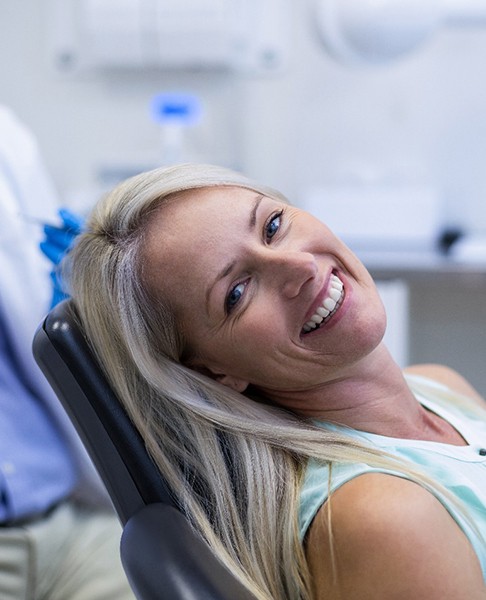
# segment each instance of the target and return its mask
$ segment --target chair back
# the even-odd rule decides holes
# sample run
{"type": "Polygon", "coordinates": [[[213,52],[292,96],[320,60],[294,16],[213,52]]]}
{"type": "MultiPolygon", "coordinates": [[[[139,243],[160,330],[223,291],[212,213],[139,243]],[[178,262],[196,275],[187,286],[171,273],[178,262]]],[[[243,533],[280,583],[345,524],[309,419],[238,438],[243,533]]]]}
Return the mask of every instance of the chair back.
{"type": "Polygon", "coordinates": [[[174,506],[178,504],[146,451],[144,443],[106,379],[86,340],[72,301],[65,300],[52,309],[36,332],[33,345],[34,357],[62,404],[74,425],[104,483],[112,500],[120,520],[124,525],[130,517],[147,504],[161,502],[174,506]]]}
{"type": "Polygon", "coordinates": [[[121,560],[131,586],[138,600],[255,600],[254,596],[241,584],[215,556],[206,542],[195,533],[179,506],[177,500],[150,457],[141,438],[108,382],[87,341],[72,301],[67,299],[52,309],[36,332],[33,343],[34,357],[71,419],[106,487],[124,529],[121,541],[121,560]]]}

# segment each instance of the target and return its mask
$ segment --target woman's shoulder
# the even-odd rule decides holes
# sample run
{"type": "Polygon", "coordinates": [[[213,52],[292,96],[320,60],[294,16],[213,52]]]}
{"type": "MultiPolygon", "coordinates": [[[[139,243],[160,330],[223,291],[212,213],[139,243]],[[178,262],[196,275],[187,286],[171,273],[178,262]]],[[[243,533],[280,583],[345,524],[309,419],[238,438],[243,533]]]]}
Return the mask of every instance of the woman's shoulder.
{"type": "Polygon", "coordinates": [[[410,480],[382,473],[369,473],[357,477],[340,487],[320,509],[311,525],[306,542],[306,551],[312,576],[317,592],[316,598],[373,600],[414,597],[432,600],[447,597],[484,598],[485,591],[480,566],[472,547],[456,523],[438,500],[424,488],[410,480]]]}
{"type": "Polygon", "coordinates": [[[405,375],[424,377],[435,381],[447,387],[453,391],[478,401],[484,404],[484,399],[479,393],[463,376],[453,369],[444,365],[443,364],[426,364],[414,365],[407,367],[404,371],[405,375]]]}

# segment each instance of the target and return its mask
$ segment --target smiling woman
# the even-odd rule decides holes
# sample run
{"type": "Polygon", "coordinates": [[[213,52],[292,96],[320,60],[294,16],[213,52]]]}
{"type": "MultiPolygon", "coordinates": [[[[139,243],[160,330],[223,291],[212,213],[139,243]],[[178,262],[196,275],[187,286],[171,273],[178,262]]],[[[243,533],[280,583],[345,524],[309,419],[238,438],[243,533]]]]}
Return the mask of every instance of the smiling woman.
{"type": "MultiPolygon", "coordinates": [[[[384,332],[385,321],[382,305],[369,274],[349,250],[322,224],[308,214],[273,197],[234,185],[181,192],[160,206],[147,224],[142,252],[144,263],[144,282],[153,298],[164,298],[172,307],[178,330],[184,341],[184,363],[241,392],[251,384],[258,387],[269,399],[288,387],[305,393],[325,376],[327,363],[331,360],[332,372],[336,359],[343,368],[378,345],[384,332]]],[[[297,408],[301,396],[294,398],[297,408]]]]}
{"type": "Polygon", "coordinates": [[[486,565],[486,459],[477,451],[481,436],[486,435],[486,412],[470,386],[446,368],[424,366],[404,376],[382,343],[387,318],[373,281],[362,263],[324,224],[290,204],[280,193],[252,182],[237,173],[208,165],[183,165],[145,173],[123,183],[96,206],[69,259],[72,294],[96,354],[164,476],[171,482],[194,526],[233,573],[261,600],[329,599],[484,598],[486,565]]]}

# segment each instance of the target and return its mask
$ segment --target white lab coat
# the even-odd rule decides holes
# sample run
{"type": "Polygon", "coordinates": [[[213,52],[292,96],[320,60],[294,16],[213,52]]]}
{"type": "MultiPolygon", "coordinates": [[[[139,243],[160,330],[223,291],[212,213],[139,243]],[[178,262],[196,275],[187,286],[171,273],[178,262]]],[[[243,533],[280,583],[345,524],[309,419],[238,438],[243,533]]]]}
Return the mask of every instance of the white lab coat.
{"type": "Polygon", "coordinates": [[[75,495],[84,502],[105,507],[109,506],[108,497],[94,468],[72,425],[58,400],[33,359],[31,345],[36,328],[48,311],[52,295],[52,288],[49,273],[52,266],[39,250],[39,243],[43,237],[42,225],[27,221],[26,217],[38,217],[46,222],[59,223],[57,195],[42,163],[36,141],[32,135],[10,110],[0,105],[0,308],[10,332],[17,358],[24,367],[29,386],[47,407],[65,435],[67,447],[72,454],[79,473],[79,483],[75,495]]]}

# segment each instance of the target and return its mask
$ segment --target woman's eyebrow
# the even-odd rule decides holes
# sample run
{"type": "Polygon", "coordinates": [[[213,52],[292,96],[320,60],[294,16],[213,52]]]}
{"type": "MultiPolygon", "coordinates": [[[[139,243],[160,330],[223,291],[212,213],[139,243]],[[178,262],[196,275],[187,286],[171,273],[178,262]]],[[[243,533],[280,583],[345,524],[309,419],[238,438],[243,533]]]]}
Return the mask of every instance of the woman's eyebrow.
{"type": "MultiPolygon", "coordinates": [[[[225,277],[233,270],[236,265],[236,261],[234,260],[224,266],[219,272],[213,281],[208,287],[206,293],[206,312],[209,312],[208,308],[210,296],[215,286],[219,281],[225,277]]],[[[256,220],[258,208],[261,202],[265,196],[262,193],[255,198],[252,209],[250,213],[248,224],[248,232],[252,232],[256,225],[256,220]]]]}
{"type": "Polygon", "coordinates": [[[256,217],[258,209],[259,206],[264,197],[263,193],[255,198],[254,204],[251,212],[249,222],[248,229],[250,233],[254,228],[256,224],[256,217]]]}

